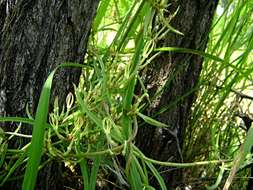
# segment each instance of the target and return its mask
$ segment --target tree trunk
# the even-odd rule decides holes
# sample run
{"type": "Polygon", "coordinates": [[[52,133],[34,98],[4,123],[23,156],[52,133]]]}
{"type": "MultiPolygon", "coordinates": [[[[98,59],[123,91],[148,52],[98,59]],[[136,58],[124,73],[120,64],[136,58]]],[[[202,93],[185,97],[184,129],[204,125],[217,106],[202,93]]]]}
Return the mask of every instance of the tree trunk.
{"type": "MultiPolygon", "coordinates": [[[[190,113],[191,106],[195,98],[194,93],[194,89],[196,86],[201,69],[203,58],[197,55],[178,53],[167,53],[162,54],[157,58],[142,72],[142,77],[151,99],[154,98],[150,106],[145,110],[146,114],[170,126],[165,129],[161,129],[150,126],[145,126],[140,129],[137,138],[137,144],[146,155],[155,159],[163,161],[182,162],[183,158],[181,149],[184,137],[184,133],[190,113]],[[162,88],[162,90],[159,96],[154,97],[157,91],[162,88]],[[160,113],[163,108],[164,110],[160,113]]],[[[185,35],[181,35],[170,32],[163,38],[157,42],[157,47],[177,47],[195,49],[204,51],[208,41],[208,36],[214,13],[219,0],[174,0],[169,3],[166,14],[170,13],[167,18],[179,8],[177,13],[170,24],[185,35]]],[[[182,181],[180,172],[173,172],[174,168],[165,168],[161,168],[162,174],[169,188],[179,186],[182,181]]],[[[154,25],[159,25],[156,21],[154,25]]]]}
{"type": "MultiPolygon", "coordinates": [[[[82,63],[86,50],[86,46],[92,22],[99,0],[58,0],[54,1],[24,0],[2,0],[0,3],[0,116],[26,116],[25,106],[28,105],[30,113],[34,114],[35,112],[42,86],[51,71],[58,65],[67,61],[82,63]]],[[[73,83],[78,83],[81,71],[81,69],[61,69],[55,77],[52,97],[58,96],[60,105],[64,104],[67,93],[73,90],[73,83]]],[[[56,163],[51,163],[40,174],[39,184],[37,184],[37,189],[63,189],[63,182],[58,170],[61,170],[62,166],[56,163]]],[[[7,189],[21,189],[20,183],[14,182],[9,185],[7,189]]],[[[12,148],[19,147],[25,144],[16,138],[14,143],[11,144],[12,148]]],[[[22,127],[22,133],[27,134],[31,134],[31,128],[26,127],[22,127]]],[[[4,129],[10,131],[16,128],[15,124],[11,124],[11,128],[4,129]]]]}

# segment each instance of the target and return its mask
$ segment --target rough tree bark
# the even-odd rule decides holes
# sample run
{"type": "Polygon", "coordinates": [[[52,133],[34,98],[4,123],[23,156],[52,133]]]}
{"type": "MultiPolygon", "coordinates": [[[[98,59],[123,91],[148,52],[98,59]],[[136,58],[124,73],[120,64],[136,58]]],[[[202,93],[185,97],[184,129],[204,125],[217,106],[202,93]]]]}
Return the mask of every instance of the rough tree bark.
{"type": "MultiPolygon", "coordinates": [[[[156,118],[156,119],[169,125],[170,127],[166,129],[160,129],[149,126],[144,126],[138,131],[137,144],[146,155],[155,159],[165,161],[182,162],[183,158],[181,152],[185,129],[187,125],[187,121],[190,114],[190,109],[194,100],[194,93],[188,93],[196,86],[201,69],[203,58],[195,55],[178,53],[163,53],[141,74],[150,96],[152,100],[158,89],[163,88],[162,92],[159,96],[155,98],[151,105],[146,110],[146,114],[156,118]],[[161,109],[168,107],[167,110],[156,116],[161,109]]],[[[172,26],[184,34],[183,36],[170,32],[162,39],[157,42],[157,47],[177,47],[195,49],[204,51],[208,40],[208,36],[214,13],[219,0],[174,0],[168,2],[170,3],[167,8],[168,16],[173,13],[179,8],[178,12],[171,22],[172,26]]],[[[169,188],[182,184],[180,172],[173,172],[173,168],[161,168],[163,176],[169,188]]]]}
{"type": "MultiPolygon", "coordinates": [[[[99,0],[55,0],[51,1],[27,0],[1,0],[0,3],[0,116],[26,116],[25,108],[28,103],[30,113],[34,114],[35,112],[42,86],[50,72],[58,65],[67,61],[82,63],[86,50],[86,46],[92,21],[96,11],[99,0]]],[[[81,70],[77,69],[62,69],[56,74],[52,97],[58,96],[60,105],[63,105],[67,93],[72,90],[73,84],[78,82],[81,70]]],[[[58,181],[62,179],[58,171],[62,166],[52,162],[47,168],[40,173],[40,179],[36,189],[63,189],[63,183],[58,181]]],[[[8,189],[20,189],[20,183],[15,182],[8,184],[8,189]]],[[[21,133],[31,134],[31,128],[23,127],[21,133]]],[[[12,146],[19,147],[21,142],[16,141],[12,146]]],[[[11,128],[5,129],[9,131],[14,130],[16,126],[12,124],[11,128]]]]}

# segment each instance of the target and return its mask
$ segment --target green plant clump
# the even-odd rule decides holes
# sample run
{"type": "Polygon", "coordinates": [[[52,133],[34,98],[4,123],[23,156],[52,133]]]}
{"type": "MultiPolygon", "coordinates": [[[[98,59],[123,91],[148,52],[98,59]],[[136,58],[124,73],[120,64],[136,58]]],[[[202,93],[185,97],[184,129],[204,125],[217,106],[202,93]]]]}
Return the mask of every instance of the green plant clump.
{"type": "MultiPolygon", "coordinates": [[[[65,63],[56,68],[49,76],[43,87],[34,119],[27,109],[28,118],[12,117],[0,118],[4,122],[11,121],[21,123],[15,132],[3,131],[0,127],[0,188],[7,180],[17,180],[12,175],[18,168],[25,172],[23,182],[23,190],[34,189],[38,171],[52,160],[62,162],[75,173],[79,167],[82,177],[82,182],[84,189],[94,190],[98,187],[106,188],[109,184],[120,189],[155,189],[150,184],[150,176],[154,176],[162,190],[168,189],[157,169],[156,165],[184,168],[186,179],[190,176],[195,179],[186,181],[189,186],[200,181],[202,188],[215,189],[222,186],[226,188],[231,185],[236,172],[246,172],[243,168],[252,163],[251,153],[252,141],[252,127],[248,132],[237,127],[238,105],[243,109],[251,106],[252,101],[241,104],[239,91],[249,90],[252,85],[252,68],[251,51],[253,47],[252,1],[229,1],[225,4],[220,5],[223,11],[221,15],[215,17],[207,50],[205,52],[177,47],[156,47],[156,40],[169,31],[184,35],[170,25],[163,16],[168,1],[101,0],[93,25],[88,50],[84,64],[70,63],[65,63]],[[198,97],[194,106],[185,137],[183,153],[185,163],[160,162],[146,157],[135,145],[135,138],[141,123],[145,122],[155,127],[165,128],[169,126],[145,115],[142,110],[151,101],[139,74],[159,54],[170,51],[199,55],[205,58],[202,72],[197,89],[198,97]],[[53,110],[49,112],[49,103],[54,73],[63,67],[81,67],[83,71],[79,86],[75,86],[75,91],[67,96],[65,105],[60,107],[56,96],[53,110]],[[31,142],[14,150],[8,148],[8,141],[14,136],[25,138],[31,138],[31,142]],[[33,130],[32,136],[18,133],[23,124],[33,125],[33,130]],[[155,16],[164,26],[156,33],[152,34],[152,22],[155,16]],[[135,90],[137,83],[142,87],[144,94],[136,94],[135,90]],[[47,160],[40,161],[42,156],[46,156],[47,160]],[[110,181],[111,175],[116,180],[110,181]],[[203,174],[201,178],[195,176],[203,174]]],[[[245,184],[239,181],[238,186],[245,184]]]]}

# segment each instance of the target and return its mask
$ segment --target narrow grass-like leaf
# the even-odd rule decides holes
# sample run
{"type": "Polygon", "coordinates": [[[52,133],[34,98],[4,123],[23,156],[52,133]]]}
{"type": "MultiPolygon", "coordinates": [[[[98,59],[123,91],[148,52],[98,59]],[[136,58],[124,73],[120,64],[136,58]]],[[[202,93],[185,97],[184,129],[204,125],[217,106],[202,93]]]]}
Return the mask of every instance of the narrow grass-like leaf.
{"type": "Polygon", "coordinates": [[[23,183],[22,189],[25,190],[33,190],[35,186],[38,170],[39,165],[43,150],[43,146],[44,134],[47,120],[49,104],[50,94],[52,83],[53,78],[55,71],[55,69],[49,76],[44,85],[42,90],[37,109],[35,119],[31,144],[29,148],[29,157],[23,183]]]}
{"type": "Polygon", "coordinates": [[[97,155],[99,156],[96,156],[95,161],[93,163],[92,170],[91,168],[90,183],[90,188],[88,189],[92,190],[95,190],[96,188],[97,177],[99,169],[99,167],[101,160],[102,156],[101,155],[97,155]]]}
{"type": "Polygon", "coordinates": [[[238,169],[243,160],[245,159],[246,155],[251,153],[251,149],[253,145],[253,123],[252,125],[248,131],[244,142],[241,146],[239,151],[236,156],[233,162],[233,166],[230,172],[225,184],[223,188],[223,190],[228,190],[238,169]]]}
{"type": "Polygon", "coordinates": [[[221,167],[219,174],[215,183],[216,184],[214,184],[211,186],[207,187],[207,190],[213,190],[217,189],[221,182],[223,177],[224,171],[225,173],[225,168],[224,163],[221,167]]]}
{"type": "Polygon", "coordinates": [[[28,124],[33,125],[34,124],[34,120],[28,118],[16,117],[0,117],[0,122],[19,122],[28,124]]]}
{"type": "Polygon", "coordinates": [[[217,62],[223,63],[222,66],[226,65],[230,67],[236,71],[237,72],[244,76],[245,78],[249,79],[249,76],[237,67],[230,63],[225,60],[222,59],[217,56],[207,53],[197,50],[190,49],[186,48],[172,47],[161,47],[163,48],[158,48],[154,50],[157,51],[162,51],[171,52],[188,53],[198,55],[208,59],[210,59],[217,62]]]}
{"type": "Polygon", "coordinates": [[[135,156],[146,161],[149,161],[151,163],[163,166],[176,167],[180,168],[187,167],[192,167],[202,165],[206,165],[217,164],[227,162],[231,162],[231,160],[215,160],[207,161],[203,161],[188,163],[182,163],[168,162],[158,161],[147,157],[143,154],[141,152],[137,147],[134,147],[135,150],[134,151],[135,156]]]}
{"type": "Polygon", "coordinates": [[[140,175],[138,171],[137,166],[134,160],[132,160],[130,164],[129,179],[132,188],[130,189],[137,190],[142,189],[142,183],[140,175]]]}
{"type": "Polygon", "coordinates": [[[167,190],[165,183],[163,179],[159,173],[156,169],[151,163],[146,161],[145,164],[146,162],[146,164],[149,168],[157,180],[162,190],[167,190]]]}
{"type": "Polygon", "coordinates": [[[120,49],[124,47],[124,43],[125,45],[127,44],[126,40],[128,41],[133,33],[133,30],[136,30],[138,25],[138,22],[136,25],[136,22],[140,21],[137,18],[142,10],[143,6],[144,6],[145,2],[146,1],[142,0],[139,5],[134,15],[132,15],[132,16],[129,22],[129,19],[128,22],[128,26],[126,27],[124,32],[119,40],[118,46],[117,48],[117,52],[121,50],[120,49]]]}
{"type": "Polygon", "coordinates": [[[163,47],[155,49],[155,51],[163,51],[172,52],[187,53],[203,56],[203,57],[211,59],[218,62],[224,62],[224,60],[214,55],[210,54],[197,50],[185,48],[175,47],[163,47]]]}
{"type": "MultiPolygon", "coordinates": [[[[79,163],[80,167],[83,180],[84,190],[89,189],[90,185],[89,187],[89,170],[88,166],[87,161],[84,157],[83,159],[81,159],[79,163]]],[[[80,154],[80,136],[77,141],[78,144],[76,148],[77,153],[80,154]]]]}
{"type": "MultiPolygon", "coordinates": [[[[2,138],[0,133],[0,168],[1,168],[4,162],[6,153],[8,148],[8,144],[5,142],[3,142],[1,138],[2,138]]],[[[0,129],[1,131],[1,127],[0,129]]]]}
{"type": "Polygon", "coordinates": [[[139,67],[142,51],[142,50],[144,46],[143,31],[142,29],[139,33],[138,38],[136,50],[131,63],[129,70],[129,77],[127,85],[125,88],[126,88],[124,102],[123,107],[128,111],[131,107],[134,94],[135,87],[137,79],[138,65],[139,67]]]}
{"type": "Polygon", "coordinates": [[[89,189],[90,185],[89,187],[89,169],[87,165],[87,161],[86,159],[82,159],[79,163],[82,175],[84,187],[84,190],[89,189]]]}
{"type": "Polygon", "coordinates": [[[18,159],[11,168],[10,167],[8,173],[2,181],[1,180],[0,187],[4,185],[4,184],[17,168],[25,161],[26,153],[26,152],[22,154],[21,154],[18,159]]]}
{"type": "Polygon", "coordinates": [[[137,112],[137,115],[142,118],[145,122],[149,124],[157,127],[164,128],[165,128],[169,126],[165,124],[154,119],[143,114],[139,112],[137,112]]]}
{"type": "Polygon", "coordinates": [[[80,93],[76,90],[76,94],[77,100],[83,113],[86,113],[91,120],[98,126],[102,128],[103,124],[102,126],[102,121],[98,116],[97,118],[96,114],[90,111],[89,112],[88,106],[85,101],[82,100],[80,93]]]}
{"type": "Polygon", "coordinates": [[[133,12],[135,8],[137,3],[139,2],[135,1],[134,2],[133,4],[124,18],[122,23],[119,28],[117,33],[116,34],[116,35],[113,40],[103,57],[103,61],[107,60],[108,57],[110,53],[110,50],[116,46],[120,40],[120,38],[124,32],[124,31],[126,28],[133,12]]]}
{"type": "Polygon", "coordinates": [[[97,14],[93,23],[93,29],[92,27],[93,31],[97,32],[95,31],[97,31],[100,24],[106,13],[106,9],[107,11],[109,4],[110,6],[110,0],[101,0],[100,3],[99,8],[98,6],[97,14]]]}
{"type": "Polygon", "coordinates": [[[135,156],[132,157],[134,163],[135,161],[135,164],[138,170],[139,175],[140,175],[143,182],[143,185],[148,186],[149,182],[148,183],[149,178],[148,180],[148,175],[145,175],[145,174],[142,167],[141,166],[138,160],[135,156]]]}

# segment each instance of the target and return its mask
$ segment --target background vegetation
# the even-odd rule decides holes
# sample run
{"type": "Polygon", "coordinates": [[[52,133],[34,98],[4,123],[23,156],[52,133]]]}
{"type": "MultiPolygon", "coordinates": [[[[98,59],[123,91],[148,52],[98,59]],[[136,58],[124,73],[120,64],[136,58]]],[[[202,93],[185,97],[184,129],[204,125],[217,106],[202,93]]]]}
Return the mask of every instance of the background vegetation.
{"type": "Polygon", "coordinates": [[[85,189],[103,188],[108,189],[154,189],[150,184],[150,178],[156,178],[161,188],[166,189],[164,182],[155,166],[161,165],[184,169],[184,184],[190,189],[227,189],[230,185],[232,189],[246,188],[249,180],[252,157],[251,148],[253,143],[252,138],[252,129],[246,120],[252,118],[252,96],[253,66],[252,62],[253,32],[252,18],[253,0],[221,1],[214,19],[206,52],[200,52],[195,50],[165,47],[159,50],[155,45],[156,41],[169,31],[181,33],[163,18],[164,11],[167,1],[102,0],[95,19],[90,37],[88,50],[84,64],[66,63],[55,69],[44,84],[36,114],[32,116],[27,108],[27,118],[12,117],[6,118],[0,118],[0,121],[11,121],[20,122],[20,126],[15,132],[1,131],[0,142],[0,188],[6,181],[24,177],[23,189],[33,189],[35,185],[37,172],[51,160],[57,160],[64,163],[75,176],[80,178],[85,189]],[[150,100],[148,94],[135,95],[134,91],[137,83],[141,84],[145,93],[145,88],[139,73],[159,54],[164,51],[175,51],[200,55],[205,58],[200,79],[196,88],[197,98],[193,107],[184,141],[183,152],[184,163],[159,162],[146,157],[134,144],[138,128],[145,122],[156,127],[168,127],[167,125],[147,116],[142,113],[143,109],[150,100]],[[62,67],[83,67],[83,72],[79,86],[75,86],[75,94],[70,93],[67,97],[65,107],[59,107],[56,96],[53,112],[48,113],[50,93],[54,73],[62,67]],[[32,139],[29,144],[14,150],[8,148],[8,141],[14,136],[32,139]],[[155,34],[151,32],[152,20],[157,15],[164,27],[155,34]],[[19,133],[20,128],[25,127],[21,123],[32,124],[34,129],[32,136],[19,133]],[[12,176],[17,168],[22,169],[25,176],[12,176]],[[40,161],[42,155],[48,155],[48,160],[40,161]]]}

